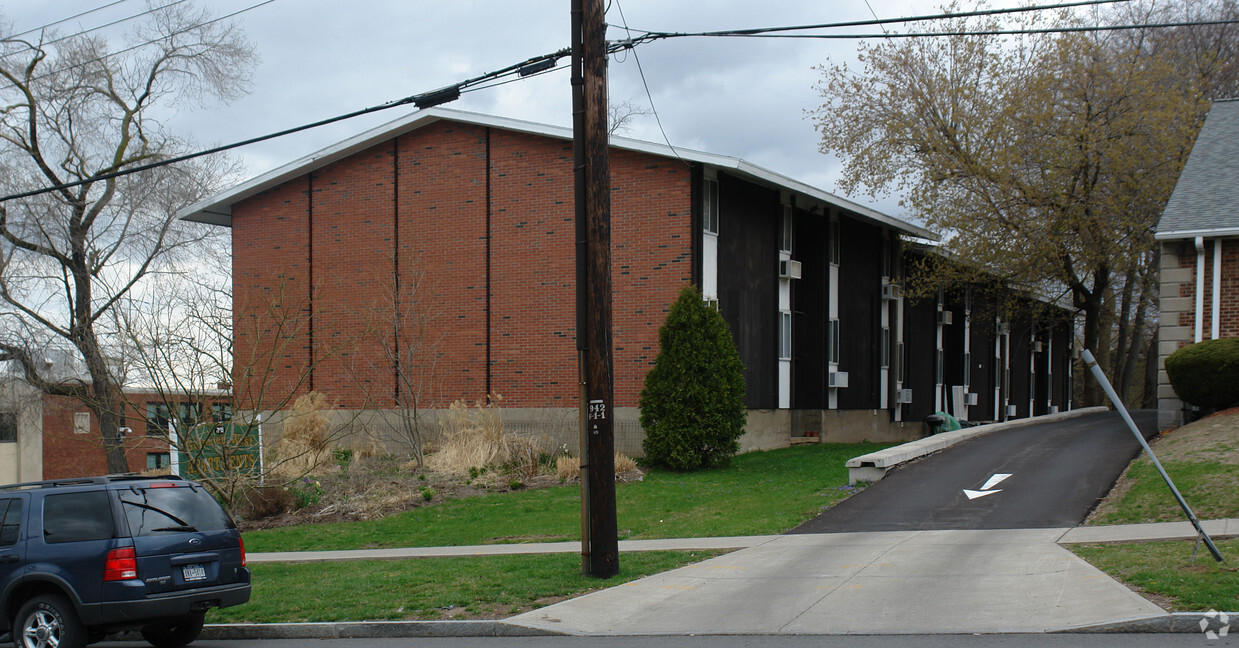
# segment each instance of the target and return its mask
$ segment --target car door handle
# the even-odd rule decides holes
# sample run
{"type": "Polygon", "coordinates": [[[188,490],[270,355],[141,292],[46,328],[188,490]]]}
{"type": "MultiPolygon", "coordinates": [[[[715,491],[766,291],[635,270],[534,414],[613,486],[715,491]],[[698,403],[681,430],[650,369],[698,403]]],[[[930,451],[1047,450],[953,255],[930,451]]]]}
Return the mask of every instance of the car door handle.
{"type": "Polygon", "coordinates": [[[5,555],[0,557],[0,564],[9,563],[14,563],[19,561],[19,557],[16,555],[5,555]]]}

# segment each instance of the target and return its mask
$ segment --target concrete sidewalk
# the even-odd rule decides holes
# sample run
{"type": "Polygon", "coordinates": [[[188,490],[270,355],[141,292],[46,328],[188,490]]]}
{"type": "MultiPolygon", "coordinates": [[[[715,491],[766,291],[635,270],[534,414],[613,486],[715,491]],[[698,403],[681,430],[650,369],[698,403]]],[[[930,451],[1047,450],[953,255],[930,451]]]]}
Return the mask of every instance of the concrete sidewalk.
{"type": "Polygon", "coordinates": [[[1068,529],[1031,530],[872,532],[783,536],[754,547],[520,615],[507,622],[541,630],[590,635],[774,634],[1035,633],[1059,631],[1167,614],[1056,543],[1068,529]]]}
{"type": "MultiPolygon", "coordinates": [[[[1088,632],[1198,632],[1199,614],[1170,615],[1072,554],[1060,544],[1195,538],[1191,525],[1187,522],[1120,526],[973,531],[914,531],[622,541],[621,551],[680,549],[739,549],[727,555],[576,598],[502,621],[300,624],[208,626],[207,636],[218,638],[266,637],[493,636],[556,634],[609,635],[708,634],[841,634],[1088,632]]],[[[254,553],[248,557],[251,563],[565,552],[579,552],[579,542],[325,552],[254,553]]],[[[1206,521],[1205,528],[1215,538],[1239,535],[1239,520],[1206,521]]]]}

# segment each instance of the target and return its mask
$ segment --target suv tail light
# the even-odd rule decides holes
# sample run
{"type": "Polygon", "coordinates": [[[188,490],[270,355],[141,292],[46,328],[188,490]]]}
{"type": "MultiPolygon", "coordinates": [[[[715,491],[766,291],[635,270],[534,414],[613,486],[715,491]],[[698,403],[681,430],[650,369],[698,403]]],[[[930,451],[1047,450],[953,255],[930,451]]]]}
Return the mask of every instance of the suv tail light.
{"type": "Polygon", "coordinates": [[[243,567],[247,566],[247,558],[243,538],[239,538],[240,547],[241,555],[241,566],[243,567]]]}
{"type": "Polygon", "coordinates": [[[117,581],[137,579],[137,566],[135,549],[131,547],[123,547],[109,551],[105,561],[104,574],[104,581],[117,581]]]}

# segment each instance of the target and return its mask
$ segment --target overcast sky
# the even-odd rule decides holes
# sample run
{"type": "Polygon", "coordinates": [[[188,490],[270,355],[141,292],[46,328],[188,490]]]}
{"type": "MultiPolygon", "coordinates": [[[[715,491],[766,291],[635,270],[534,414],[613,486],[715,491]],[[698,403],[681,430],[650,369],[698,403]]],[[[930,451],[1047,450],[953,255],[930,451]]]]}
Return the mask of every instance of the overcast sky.
{"type": "MultiPolygon", "coordinates": [[[[569,44],[569,0],[275,0],[236,17],[260,54],[251,94],[231,104],[186,108],[169,122],[177,132],[203,145],[231,142],[434,89],[565,47],[569,44]]],[[[656,42],[611,59],[610,65],[611,102],[630,101],[649,110],[650,103],[636,63],[638,57],[663,128],[671,144],[736,157],[833,192],[838,162],[818,152],[816,132],[806,112],[822,102],[814,88],[819,63],[854,59],[856,42],[697,38],[656,42]]],[[[607,23],[628,26],[647,30],[695,31],[898,17],[937,12],[936,3],[926,0],[880,0],[837,2],[818,0],[720,0],[693,3],[676,0],[611,0],[607,23]]],[[[572,121],[567,59],[558,72],[467,94],[447,107],[566,126],[572,121]]],[[[248,178],[409,112],[399,108],[249,147],[233,153],[246,165],[248,178]]],[[[17,33],[65,18],[112,0],[0,0],[0,11],[17,33]]],[[[141,0],[130,0],[57,26],[62,33],[80,31],[137,13],[146,7],[141,0]]],[[[664,137],[652,115],[636,119],[627,136],[660,142],[664,137]]],[[[262,0],[214,0],[204,5],[221,15],[251,7],[262,0]]],[[[853,199],[895,216],[904,216],[894,199],[876,200],[857,195],[853,199]]],[[[105,29],[119,47],[125,25],[105,29]]],[[[998,0],[993,7],[1015,6],[1014,0],[998,0]]],[[[607,37],[620,38],[624,33],[613,27],[607,37]]]]}

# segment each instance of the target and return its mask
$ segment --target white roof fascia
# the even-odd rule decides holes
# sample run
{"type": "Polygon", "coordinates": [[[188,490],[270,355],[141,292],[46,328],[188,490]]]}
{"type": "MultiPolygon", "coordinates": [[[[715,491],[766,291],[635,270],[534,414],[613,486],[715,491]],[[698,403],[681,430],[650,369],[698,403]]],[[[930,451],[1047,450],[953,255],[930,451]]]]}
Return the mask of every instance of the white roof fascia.
{"type": "MultiPolygon", "coordinates": [[[[177,217],[186,220],[231,227],[232,205],[288,181],[369,148],[373,145],[440,120],[458,121],[470,124],[570,140],[574,133],[568,128],[459,110],[436,107],[417,111],[386,123],[284,165],[178,211],[177,217]]],[[[768,184],[787,189],[854,213],[862,217],[912,236],[934,240],[939,238],[931,231],[842,198],[830,193],[737,158],[622,137],[612,136],[609,143],[614,148],[679,159],[733,171],[768,184]]]]}
{"type": "Polygon", "coordinates": [[[1155,235],[1155,240],[1163,241],[1170,240],[1192,239],[1197,237],[1208,238],[1215,238],[1239,236],[1239,227],[1232,227],[1230,228],[1223,228],[1158,232],[1155,235]]]}

